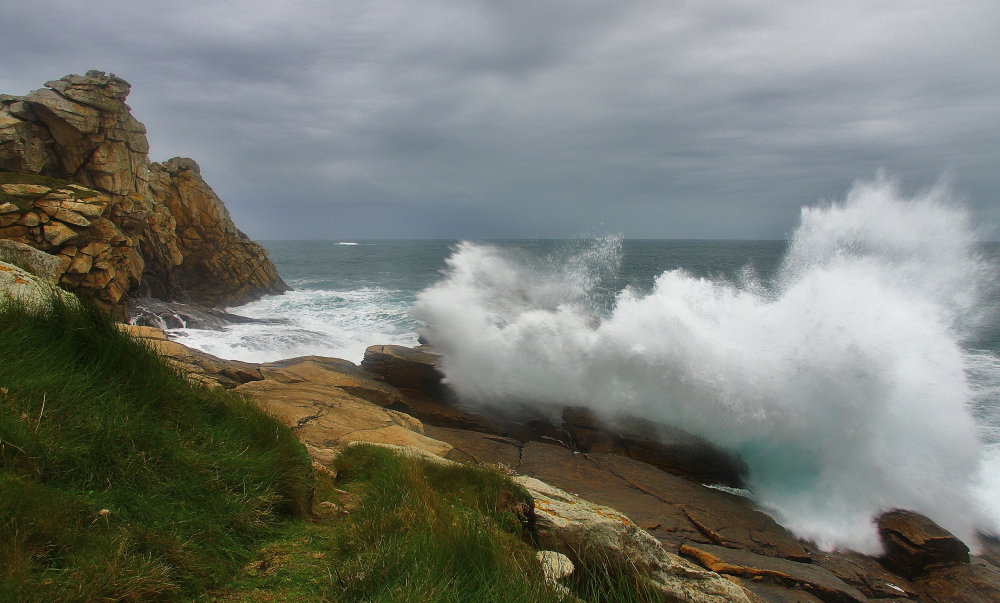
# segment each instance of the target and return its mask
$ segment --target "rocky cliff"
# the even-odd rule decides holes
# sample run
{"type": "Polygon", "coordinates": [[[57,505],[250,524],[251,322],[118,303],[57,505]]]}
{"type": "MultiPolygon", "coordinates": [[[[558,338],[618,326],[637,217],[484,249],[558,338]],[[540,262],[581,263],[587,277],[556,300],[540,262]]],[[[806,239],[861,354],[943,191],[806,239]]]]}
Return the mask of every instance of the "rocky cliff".
{"type": "Polygon", "coordinates": [[[161,164],[149,162],[145,127],[133,117],[125,101],[131,86],[121,78],[91,70],[84,76],[68,75],[24,96],[0,95],[0,239],[11,239],[62,257],[61,286],[90,296],[109,308],[123,309],[129,293],[215,306],[235,305],[288,290],[264,250],[236,228],[221,200],[203,180],[196,162],[177,157],[161,164]]]}

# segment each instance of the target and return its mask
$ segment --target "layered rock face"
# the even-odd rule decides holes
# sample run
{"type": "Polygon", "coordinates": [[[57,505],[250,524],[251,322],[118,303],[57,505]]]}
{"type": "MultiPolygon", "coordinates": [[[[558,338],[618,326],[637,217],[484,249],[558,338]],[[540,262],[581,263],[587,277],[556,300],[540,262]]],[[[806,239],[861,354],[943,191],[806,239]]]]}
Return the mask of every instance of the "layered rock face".
{"type": "Polygon", "coordinates": [[[234,305],[287,290],[264,250],[236,228],[222,202],[201,177],[196,162],[178,157],[161,164],[149,162],[145,127],[133,117],[125,101],[131,86],[120,78],[92,70],[84,76],[68,75],[24,96],[0,95],[0,178],[5,183],[0,208],[0,238],[12,239],[69,258],[60,284],[90,295],[109,308],[123,308],[127,293],[142,291],[157,297],[214,306],[234,305]],[[31,180],[32,176],[58,180],[31,180]]]}

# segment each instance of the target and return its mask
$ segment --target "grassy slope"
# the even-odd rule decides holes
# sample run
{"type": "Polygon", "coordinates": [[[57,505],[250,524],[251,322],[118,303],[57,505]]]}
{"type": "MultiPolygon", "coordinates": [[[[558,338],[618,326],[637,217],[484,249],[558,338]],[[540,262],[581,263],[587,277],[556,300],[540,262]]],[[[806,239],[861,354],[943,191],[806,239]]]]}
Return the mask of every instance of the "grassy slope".
{"type": "Polygon", "coordinates": [[[306,452],[288,429],[239,397],[187,384],[147,349],[119,332],[104,313],[93,309],[59,306],[44,314],[8,306],[0,310],[0,470],[0,601],[175,600],[225,582],[249,556],[255,543],[275,530],[281,516],[305,512],[311,495],[312,473],[306,452]]]}
{"type": "Polygon", "coordinates": [[[215,603],[311,602],[456,603],[471,601],[494,603],[552,602],[631,603],[661,601],[657,594],[635,571],[615,572],[597,558],[564,581],[573,595],[563,595],[546,585],[530,545],[529,494],[492,469],[469,466],[442,466],[414,458],[407,458],[375,446],[355,446],[342,453],[334,463],[336,479],[318,474],[314,509],[320,520],[292,524],[282,535],[265,545],[231,585],[204,598],[215,603]]]}
{"type": "MultiPolygon", "coordinates": [[[[353,447],[336,459],[337,477],[313,473],[308,458],[292,432],[238,396],[186,383],[144,346],[121,334],[104,314],[93,309],[57,307],[50,313],[32,313],[6,306],[0,314],[0,601],[126,601],[195,600],[255,603],[263,601],[483,602],[570,601],[546,585],[528,542],[528,494],[499,473],[480,467],[434,465],[371,446],[353,447]]],[[[634,576],[612,576],[601,567],[579,569],[569,581],[575,593],[591,603],[656,600],[648,591],[641,595],[634,576]]]]}

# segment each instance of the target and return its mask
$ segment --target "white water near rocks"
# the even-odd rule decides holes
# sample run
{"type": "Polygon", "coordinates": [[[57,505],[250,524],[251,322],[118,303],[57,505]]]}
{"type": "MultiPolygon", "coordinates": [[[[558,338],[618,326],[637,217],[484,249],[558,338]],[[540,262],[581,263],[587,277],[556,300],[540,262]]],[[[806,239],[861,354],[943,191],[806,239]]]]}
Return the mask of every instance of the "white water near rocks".
{"type": "Polygon", "coordinates": [[[286,322],[233,324],[220,331],[184,328],[167,330],[170,337],[179,342],[220,357],[251,362],[268,362],[300,356],[313,355],[343,358],[359,364],[367,347],[376,343],[417,346],[416,324],[409,314],[413,293],[376,287],[362,287],[355,289],[309,289],[306,280],[291,281],[295,290],[279,296],[272,296],[232,309],[239,315],[262,320],[286,322]]]}
{"type": "Polygon", "coordinates": [[[980,254],[976,232],[942,187],[905,199],[890,181],[857,184],[843,202],[802,209],[801,222],[773,279],[761,280],[748,268],[736,282],[698,277],[679,269],[662,273],[648,292],[625,287],[605,309],[593,302],[600,271],[614,268],[621,241],[611,240],[563,261],[526,261],[502,246],[461,243],[449,259],[445,278],[417,295],[414,313],[443,357],[448,381],[467,397],[497,402],[510,399],[586,405],[600,412],[631,414],[673,424],[738,452],[749,465],[752,496],[795,534],[828,549],[848,548],[873,554],[880,546],[873,518],[886,509],[903,508],[920,511],[975,547],[974,532],[1000,533],[1000,446],[997,396],[1000,391],[1000,363],[993,352],[973,350],[977,337],[996,316],[996,267],[980,254]]]}

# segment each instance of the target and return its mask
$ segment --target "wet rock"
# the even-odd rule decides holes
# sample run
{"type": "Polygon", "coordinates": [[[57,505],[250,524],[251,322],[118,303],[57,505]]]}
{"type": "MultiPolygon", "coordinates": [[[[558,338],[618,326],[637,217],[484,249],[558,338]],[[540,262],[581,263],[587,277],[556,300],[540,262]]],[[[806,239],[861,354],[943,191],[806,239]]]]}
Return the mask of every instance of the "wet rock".
{"type": "Polygon", "coordinates": [[[886,552],[883,562],[889,569],[898,574],[911,579],[921,575],[933,568],[957,564],[968,564],[970,560],[968,547],[960,540],[923,515],[911,511],[896,510],[884,514],[878,518],[878,527],[886,552]]]}
{"type": "Polygon", "coordinates": [[[443,375],[440,370],[440,356],[425,349],[391,345],[375,345],[367,348],[361,364],[363,369],[379,377],[397,388],[410,390],[419,396],[434,399],[442,397],[445,393],[442,381],[443,375]]]}
{"type": "Polygon", "coordinates": [[[874,558],[850,552],[839,552],[835,553],[812,553],[813,563],[830,571],[839,578],[857,589],[870,599],[916,598],[919,596],[919,589],[907,579],[891,573],[874,558]]]}
{"type": "Polygon", "coordinates": [[[657,467],[668,473],[697,480],[703,483],[742,487],[748,468],[736,455],[722,451],[703,439],[671,426],[633,417],[599,417],[587,408],[570,407],[563,410],[562,416],[565,429],[571,434],[577,449],[583,452],[604,452],[624,455],[657,467]]]}
{"type": "Polygon", "coordinates": [[[1000,569],[980,559],[976,559],[972,563],[941,567],[929,571],[915,581],[925,597],[936,603],[995,603],[1000,600],[1000,569]]]}
{"type": "Polygon", "coordinates": [[[682,545],[680,549],[681,554],[697,560],[702,566],[715,572],[732,575],[746,579],[756,578],[784,585],[803,589],[827,603],[863,603],[867,601],[865,595],[843,581],[829,571],[816,565],[759,555],[746,551],[712,545],[695,543],[682,545]]]}

